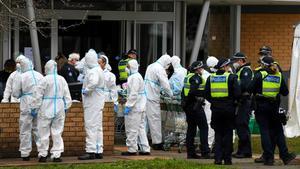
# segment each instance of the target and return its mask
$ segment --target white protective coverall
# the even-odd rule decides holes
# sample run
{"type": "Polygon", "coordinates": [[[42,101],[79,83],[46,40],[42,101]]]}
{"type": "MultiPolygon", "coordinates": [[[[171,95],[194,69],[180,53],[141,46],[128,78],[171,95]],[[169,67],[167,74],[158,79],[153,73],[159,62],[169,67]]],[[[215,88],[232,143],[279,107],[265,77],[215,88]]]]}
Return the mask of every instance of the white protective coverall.
{"type": "Polygon", "coordinates": [[[18,65],[20,66],[21,65],[17,64],[17,69],[18,70],[16,70],[10,74],[6,83],[6,86],[3,94],[3,98],[1,102],[1,103],[16,102],[20,102],[20,100],[12,96],[13,82],[16,76],[17,77],[19,76],[15,74],[19,74],[21,73],[21,69],[18,65]]]}
{"type": "Polygon", "coordinates": [[[66,110],[69,109],[72,104],[72,102],[67,82],[63,77],[57,74],[57,65],[55,61],[51,60],[46,63],[45,67],[45,71],[46,75],[36,88],[33,94],[34,99],[31,104],[31,107],[38,110],[38,132],[40,137],[41,145],[38,150],[39,154],[38,157],[47,157],[48,153],[49,145],[49,140],[50,132],[53,142],[51,153],[51,158],[60,158],[61,154],[64,150],[64,145],[62,137],[62,133],[64,128],[65,114],[66,110]]]}
{"type": "Polygon", "coordinates": [[[146,115],[148,122],[151,134],[152,142],[154,144],[158,144],[162,143],[161,120],[160,97],[160,91],[164,92],[167,96],[172,97],[172,93],[168,79],[168,77],[165,69],[167,69],[171,63],[171,57],[168,55],[163,55],[155,62],[149,65],[147,68],[145,76],[145,91],[147,99],[146,110],[146,115]]]}
{"type": "Polygon", "coordinates": [[[173,56],[171,59],[171,63],[174,69],[174,72],[169,81],[170,82],[170,86],[174,96],[175,97],[179,99],[180,99],[181,92],[184,85],[184,78],[185,78],[187,74],[187,70],[183,67],[181,66],[180,61],[181,61],[179,57],[177,56],[173,56]]]}
{"type": "Polygon", "coordinates": [[[19,150],[21,153],[21,157],[28,157],[32,149],[32,131],[34,136],[37,147],[38,149],[40,145],[40,139],[38,135],[37,126],[37,118],[35,114],[34,117],[31,113],[31,108],[30,104],[34,98],[32,96],[36,86],[42,81],[43,77],[39,72],[34,71],[32,63],[29,59],[22,55],[21,55],[16,59],[19,59],[21,67],[21,74],[16,74],[13,84],[13,96],[20,99],[20,117],[19,121],[20,137],[20,145],[19,150]]]}
{"type": "MultiPolygon", "coordinates": [[[[212,113],[211,110],[210,106],[211,108],[211,103],[206,100],[205,101],[205,105],[203,107],[205,112],[208,125],[208,143],[210,148],[212,148],[214,141],[214,137],[215,133],[213,129],[212,129],[210,124],[211,122],[211,117],[212,113]]],[[[204,70],[203,69],[202,76],[206,81],[207,79],[210,75],[210,73],[208,71],[204,70]]]]}
{"type": "Polygon", "coordinates": [[[150,152],[150,148],[147,137],[145,127],[145,116],[146,102],[146,98],[144,90],[144,83],[143,79],[141,75],[138,71],[138,67],[139,67],[138,63],[134,58],[127,63],[130,67],[129,77],[127,81],[128,85],[128,93],[127,101],[125,106],[130,108],[132,110],[125,117],[125,127],[127,139],[126,140],[126,144],[128,148],[128,152],[134,153],[138,151],[138,147],[137,144],[139,144],[141,152],[150,152]]]}
{"type": "Polygon", "coordinates": [[[116,77],[111,71],[111,66],[109,65],[109,61],[107,57],[108,56],[102,55],[99,57],[104,57],[106,61],[105,69],[103,70],[105,82],[104,95],[105,93],[105,102],[114,102],[114,105],[118,105],[118,93],[116,83],[116,77]]]}
{"type": "Polygon", "coordinates": [[[165,99],[167,111],[162,111],[162,129],[164,134],[168,136],[168,133],[173,132],[176,127],[176,122],[175,118],[176,118],[178,123],[178,119],[184,117],[181,121],[185,121],[185,115],[184,112],[178,112],[173,110],[176,110],[181,104],[181,92],[184,85],[184,79],[187,73],[187,70],[181,66],[180,61],[181,61],[179,57],[174,55],[171,59],[171,63],[174,69],[174,73],[172,75],[169,80],[171,91],[172,89],[173,97],[171,98],[163,98],[165,99]]]}
{"type": "Polygon", "coordinates": [[[84,76],[86,74],[87,70],[85,60],[85,58],[82,58],[80,61],[76,62],[75,68],[79,71],[80,74],[79,75],[77,79],[78,81],[83,82],[84,76]]]}
{"type": "Polygon", "coordinates": [[[104,87],[105,87],[103,70],[101,68],[98,63],[97,53],[91,48],[85,56],[85,60],[87,68],[88,69],[84,79],[83,86],[83,96],[82,96],[84,112],[84,121],[86,133],[86,147],[85,149],[87,153],[103,153],[103,128],[102,123],[104,103],[105,99],[104,92],[104,87]]]}

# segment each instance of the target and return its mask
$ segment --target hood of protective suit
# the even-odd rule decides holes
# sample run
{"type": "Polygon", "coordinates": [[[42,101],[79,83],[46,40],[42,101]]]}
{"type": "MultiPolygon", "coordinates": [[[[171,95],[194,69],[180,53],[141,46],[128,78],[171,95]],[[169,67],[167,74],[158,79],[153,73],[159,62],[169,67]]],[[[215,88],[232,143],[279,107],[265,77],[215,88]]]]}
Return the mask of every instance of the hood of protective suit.
{"type": "Polygon", "coordinates": [[[50,60],[46,63],[45,68],[45,73],[46,75],[53,74],[57,74],[57,63],[55,61],[51,60],[50,60]]]}
{"type": "Polygon", "coordinates": [[[98,59],[97,54],[94,49],[90,49],[86,54],[85,56],[85,60],[86,66],[90,69],[95,68],[93,67],[99,66],[98,63],[98,59]]]}
{"type": "Polygon", "coordinates": [[[171,65],[171,57],[169,55],[165,54],[166,55],[163,55],[156,61],[164,67],[164,69],[167,69],[169,65],[170,63],[171,65]]]}
{"type": "Polygon", "coordinates": [[[139,72],[138,71],[139,65],[137,61],[138,60],[132,59],[128,62],[128,64],[130,68],[129,69],[131,74],[139,72]]]}
{"type": "Polygon", "coordinates": [[[105,69],[107,69],[109,71],[113,70],[112,69],[110,65],[108,64],[105,65],[105,69]]]}
{"type": "Polygon", "coordinates": [[[106,65],[109,64],[109,60],[107,56],[105,55],[100,55],[100,58],[103,58],[101,57],[105,58],[106,61],[106,65]]]}
{"type": "Polygon", "coordinates": [[[209,68],[211,72],[216,72],[217,70],[218,69],[214,68],[217,64],[219,60],[215,57],[213,56],[209,56],[207,60],[206,59],[206,63],[209,68]]]}
{"type": "Polygon", "coordinates": [[[180,64],[181,60],[178,56],[173,56],[171,59],[171,63],[174,69],[182,67],[181,66],[180,64]]]}
{"type": "Polygon", "coordinates": [[[16,62],[21,62],[19,61],[23,59],[27,57],[23,55],[19,55],[16,59],[16,62]]]}
{"type": "Polygon", "coordinates": [[[20,63],[22,73],[23,72],[25,72],[33,69],[33,65],[31,61],[26,57],[23,58],[23,57],[18,60],[20,63]]]}
{"type": "Polygon", "coordinates": [[[212,56],[208,57],[208,59],[206,61],[207,66],[211,68],[216,66],[219,60],[215,57],[213,56],[212,56]]]}

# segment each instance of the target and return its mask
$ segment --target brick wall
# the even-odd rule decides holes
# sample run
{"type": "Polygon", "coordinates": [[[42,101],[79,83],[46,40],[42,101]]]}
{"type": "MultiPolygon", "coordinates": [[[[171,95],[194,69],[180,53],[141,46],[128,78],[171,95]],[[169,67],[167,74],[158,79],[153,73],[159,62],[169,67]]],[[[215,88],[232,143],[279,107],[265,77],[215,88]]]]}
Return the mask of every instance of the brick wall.
{"type": "MultiPolygon", "coordinates": [[[[19,117],[19,104],[0,104],[0,158],[11,157],[19,157],[19,152],[18,150],[19,146],[19,123],[18,125],[19,117]]],[[[83,118],[83,109],[81,103],[73,103],[71,108],[67,115],[64,128],[63,137],[65,149],[63,155],[66,156],[76,156],[84,153],[85,145],[85,134],[83,118]]],[[[109,155],[113,153],[114,137],[114,118],[113,103],[106,103],[105,106],[103,116],[104,143],[104,154],[109,155]]],[[[31,154],[33,156],[37,155],[35,145],[31,154]]]]}
{"type": "Polygon", "coordinates": [[[249,57],[251,62],[256,65],[258,57],[257,53],[259,48],[263,45],[267,45],[271,46],[273,50],[273,54],[275,58],[280,64],[282,68],[286,71],[290,69],[291,55],[293,36],[294,32],[293,27],[294,24],[300,21],[300,14],[270,14],[248,13],[243,13],[241,20],[241,50],[246,53],[249,57]]]}
{"type": "MultiPolygon", "coordinates": [[[[291,54],[293,39],[294,30],[293,27],[294,24],[300,21],[300,14],[282,14],[242,13],[241,18],[241,50],[248,56],[253,68],[257,66],[258,54],[257,54],[260,47],[264,45],[268,45],[273,48],[273,53],[275,60],[279,62],[284,71],[289,71],[291,63],[291,54]]],[[[228,57],[230,44],[229,43],[229,13],[225,11],[220,10],[214,11],[210,14],[209,31],[209,55],[228,57]],[[212,40],[212,36],[216,36],[216,40],[212,40]]]]}

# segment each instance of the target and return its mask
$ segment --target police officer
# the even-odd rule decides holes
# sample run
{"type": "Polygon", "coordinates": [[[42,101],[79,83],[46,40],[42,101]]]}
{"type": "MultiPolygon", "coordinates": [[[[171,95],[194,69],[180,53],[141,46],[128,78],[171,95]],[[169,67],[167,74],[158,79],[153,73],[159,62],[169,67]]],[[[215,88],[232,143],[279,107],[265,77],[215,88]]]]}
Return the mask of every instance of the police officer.
{"type": "Polygon", "coordinates": [[[119,74],[119,78],[120,84],[124,83],[126,82],[128,77],[128,73],[125,70],[127,66],[129,60],[132,59],[136,59],[137,57],[137,51],[134,49],[130,49],[127,53],[127,55],[126,53],[127,58],[124,58],[120,60],[118,66],[119,74]]]}
{"type": "Polygon", "coordinates": [[[192,64],[190,70],[191,72],[185,77],[184,82],[184,86],[182,94],[183,102],[183,108],[186,114],[186,118],[188,125],[187,133],[186,137],[187,155],[187,159],[196,159],[205,158],[205,159],[209,158],[208,134],[208,126],[206,116],[203,107],[204,101],[204,93],[205,81],[202,77],[201,74],[203,70],[203,65],[202,61],[197,61],[192,64]],[[194,140],[197,130],[197,126],[200,130],[201,154],[202,156],[197,155],[195,151],[194,140]]]}
{"type": "Polygon", "coordinates": [[[261,137],[263,152],[262,158],[263,158],[264,165],[274,165],[274,154],[275,146],[277,145],[279,149],[279,153],[280,157],[285,165],[291,162],[295,158],[294,154],[288,152],[288,149],[285,140],[282,123],[278,112],[279,110],[280,99],[279,98],[280,95],[287,96],[288,94],[288,89],[282,75],[278,70],[276,66],[272,57],[263,57],[261,60],[262,67],[260,71],[256,72],[253,81],[250,83],[249,90],[255,97],[256,104],[255,111],[255,116],[260,129],[261,137]]]}
{"type": "MultiPolygon", "coordinates": [[[[259,65],[256,69],[255,67],[255,72],[259,72],[259,71],[263,70],[263,66],[261,62],[262,58],[267,57],[272,57],[272,48],[268,46],[265,45],[263,46],[259,49],[259,59],[258,61],[259,65]]],[[[264,163],[264,160],[263,155],[259,156],[261,157],[255,158],[254,162],[257,163],[264,163]]],[[[282,73],[282,70],[280,66],[277,62],[274,62],[275,65],[279,72],[282,73]]],[[[252,98],[252,107],[255,107],[255,98],[252,98]]],[[[278,100],[278,103],[280,103],[280,100],[278,100]]],[[[276,98],[279,99],[280,99],[280,97],[276,98]]]]}
{"type": "Polygon", "coordinates": [[[231,155],[233,148],[233,133],[235,114],[235,102],[240,98],[241,92],[236,75],[229,73],[230,68],[229,65],[231,63],[229,59],[221,58],[215,68],[218,69],[217,72],[212,74],[207,80],[205,88],[206,98],[211,104],[212,116],[211,126],[215,131],[215,164],[221,165],[223,159],[225,165],[232,165],[231,155]]]}
{"type": "Polygon", "coordinates": [[[246,55],[240,52],[236,52],[231,59],[231,60],[236,71],[236,75],[238,76],[238,81],[240,85],[241,89],[242,95],[238,103],[238,106],[236,110],[236,117],[235,121],[236,123],[235,125],[238,137],[239,137],[237,153],[233,154],[233,157],[238,158],[251,158],[252,156],[251,143],[251,138],[249,126],[248,127],[251,114],[251,99],[247,89],[252,79],[253,75],[250,65],[250,63],[246,63],[246,55]]]}

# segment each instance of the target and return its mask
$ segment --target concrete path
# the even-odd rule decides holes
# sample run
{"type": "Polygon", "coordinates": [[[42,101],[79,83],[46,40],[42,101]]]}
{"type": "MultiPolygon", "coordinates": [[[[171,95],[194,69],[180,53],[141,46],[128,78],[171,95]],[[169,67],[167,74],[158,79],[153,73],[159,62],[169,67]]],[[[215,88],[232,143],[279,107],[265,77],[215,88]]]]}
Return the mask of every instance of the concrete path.
{"type": "MultiPolygon", "coordinates": [[[[113,156],[104,156],[104,159],[98,160],[91,160],[81,161],[77,160],[77,157],[64,157],[62,158],[63,160],[62,164],[73,164],[96,163],[108,163],[115,162],[121,160],[148,160],[157,158],[164,159],[186,159],[186,153],[178,153],[175,151],[170,151],[166,152],[162,151],[152,151],[152,155],[150,156],[137,156],[125,157],[120,155],[121,150],[122,151],[126,151],[126,147],[115,147],[115,152],[113,156]]],[[[0,159],[0,167],[9,166],[29,166],[42,165],[53,164],[53,162],[48,162],[44,164],[39,163],[37,158],[32,158],[30,161],[26,162],[23,161],[19,158],[11,158],[9,159],[0,159]]],[[[251,159],[233,159],[233,163],[232,167],[234,168],[247,169],[263,169],[272,168],[261,164],[255,164],[253,161],[254,158],[258,157],[258,154],[251,159]]],[[[280,160],[276,156],[276,163],[274,167],[273,165],[272,169],[281,169],[285,168],[292,169],[300,169],[300,156],[298,156],[296,160],[293,161],[293,164],[286,166],[284,166],[280,160]]],[[[210,160],[190,160],[196,162],[208,164],[212,164],[214,160],[212,159],[208,159],[210,160]]]]}

